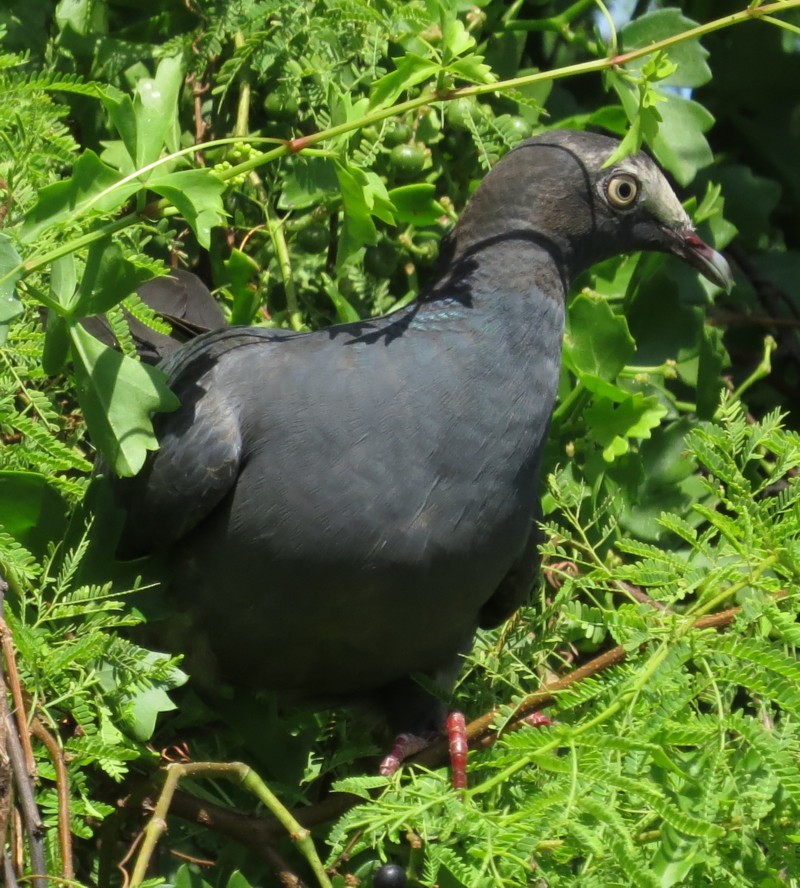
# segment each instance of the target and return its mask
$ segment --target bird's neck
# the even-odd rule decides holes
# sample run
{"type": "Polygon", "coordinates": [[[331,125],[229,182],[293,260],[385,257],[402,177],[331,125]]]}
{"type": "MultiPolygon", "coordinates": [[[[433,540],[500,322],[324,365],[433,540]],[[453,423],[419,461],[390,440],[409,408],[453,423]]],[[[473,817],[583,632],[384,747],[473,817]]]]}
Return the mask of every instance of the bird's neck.
{"type": "Polygon", "coordinates": [[[526,327],[530,322],[530,313],[543,300],[554,300],[563,307],[570,281],[563,256],[558,248],[524,232],[486,237],[480,241],[459,238],[458,228],[442,255],[442,273],[420,298],[420,309],[423,314],[447,309],[461,315],[479,318],[488,315],[496,320],[506,316],[513,324],[525,320],[526,327]]]}

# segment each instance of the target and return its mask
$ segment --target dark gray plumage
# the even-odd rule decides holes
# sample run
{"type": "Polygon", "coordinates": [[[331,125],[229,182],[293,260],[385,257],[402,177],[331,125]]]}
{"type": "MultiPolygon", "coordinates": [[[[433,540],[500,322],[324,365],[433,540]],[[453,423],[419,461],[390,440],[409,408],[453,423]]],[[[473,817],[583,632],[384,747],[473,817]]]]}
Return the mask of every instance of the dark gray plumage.
{"type": "Polygon", "coordinates": [[[599,135],[561,131],[542,134],[511,151],[484,180],[455,228],[438,278],[418,302],[389,316],[306,334],[251,328],[230,328],[198,337],[165,362],[171,385],[183,404],[177,412],[155,417],[161,447],[139,477],[118,485],[129,514],[122,548],[129,556],[160,548],[169,550],[174,569],[171,589],[193,625],[185,643],[205,662],[235,683],[276,690],[287,700],[336,701],[371,697],[384,708],[394,728],[419,732],[437,725],[439,706],[408,677],[418,672],[451,686],[461,652],[468,650],[477,626],[494,626],[519,608],[537,567],[535,522],[540,459],[556,394],[567,291],[576,275],[596,261],[627,251],[654,249],[677,254],[724,287],[731,282],[725,259],[701,242],[665,179],[650,158],[639,156],[602,168],[619,142],[599,135]]]}

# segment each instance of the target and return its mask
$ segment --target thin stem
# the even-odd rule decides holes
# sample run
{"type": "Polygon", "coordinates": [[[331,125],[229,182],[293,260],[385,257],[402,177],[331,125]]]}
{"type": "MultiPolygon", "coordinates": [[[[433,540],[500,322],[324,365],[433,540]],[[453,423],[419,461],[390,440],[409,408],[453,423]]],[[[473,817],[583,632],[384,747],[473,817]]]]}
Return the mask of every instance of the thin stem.
{"type": "MultiPolygon", "coordinates": [[[[343,135],[394,116],[399,116],[435,101],[448,101],[456,98],[483,95],[511,90],[538,83],[552,81],[622,66],[627,63],[663,50],[749,20],[772,20],[772,14],[800,8],[800,0],[782,0],[756,7],[752,6],[628,52],[566,66],[552,71],[540,72],[493,83],[473,85],[449,91],[445,94],[425,91],[418,97],[384,108],[376,109],[360,118],[283,143],[274,149],[255,156],[219,175],[224,180],[240,175],[288,154],[295,154],[321,142],[343,135]]],[[[29,259],[0,278],[0,286],[20,272],[27,274],[49,262],[135,223],[139,217],[139,213],[131,213],[121,219],[52,251],[37,259],[29,259]]],[[[167,158],[163,158],[124,178],[77,211],[76,215],[83,213],[109,191],[129,182],[149,170],[175,157],[206,149],[216,144],[227,143],[232,140],[219,140],[189,147],[167,158]]],[[[163,214],[170,202],[161,199],[154,207],[163,214]]],[[[578,3],[566,11],[572,13],[578,3]]]]}
{"type": "Polygon", "coordinates": [[[752,372],[740,385],[733,393],[732,397],[736,399],[740,399],[745,391],[758,381],[768,376],[771,372],[771,357],[772,353],[777,347],[777,341],[769,335],[764,338],[764,345],[762,357],[760,362],[752,372]]]}
{"type": "MultiPolygon", "coordinates": [[[[708,602],[688,613],[686,619],[673,618],[676,625],[673,637],[662,642],[633,682],[613,702],[591,719],[569,729],[568,742],[592,730],[618,713],[632,696],[637,696],[650,681],[664,662],[675,643],[693,629],[720,628],[730,622],[740,609],[736,608],[722,614],[708,615],[720,603],[752,583],[755,578],[777,561],[777,554],[767,558],[750,574],[739,582],[728,587],[708,602]]],[[[564,746],[566,741],[562,732],[538,748],[534,754],[524,755],[488,780],[471,790],[467,790],[467,796],[483,794],[502,784],[519,771],[529,766],[535,757],[564,746]]],[[[610,665],[622,662],[629,656],[621,645],[604,655],[610,665]]],[[[516,711],[523,712],[527,700],[516,711]]],[[[549,690],[546,686],[542,691],[546,696],[549,690]]]]}
{"type": "Polygon", "coordinates": [[[689,609],[686,613],[693,616],[708,614],[725,601],[752,584],[764,571],[768,569],[778,561],[778,554],[773,554],[766,558],[754,568],[752,572],[737,582],[729,586],[710,599],[689,609]]]}
{"type": "Polygon", "coordinates": [[[158,841],[166,830],[166,819],[171,802],[181,777],[219,777],[241,783],[244,789],[257,797],[284,828],[303,854],[322,888],[332,888],[332,884],[318,855],[309,831],[300,824],[254,771],[248,766],[239,762],[227,763],[204,763],[172,764],[167,766],[164,785],[150,820],[145,828],[143,840],[130,881],[130,888],[136,888],[144,881],[149,863],[158,841]]]}
{"type": "Polygon", "coordinates": [[[551,421],[555,424],[559,423],[565,416],[577,408],[587,396],[582,382],[578,380],[576,385],[556,408],[553,413],[551,421]]]}
{"type": "MultiPolygon", "coordinates": [[[[242,137],[246,136],[249,130],[249,115],[252,89],[250,81],[249,64],[244,67],[240,86],[235,125],[233,131],[235,136],[242,137]]],[[[234,44],[235,50],[241,50],[245,45],[245,39],[242,31],[238,31],[234,37],[234,44]]]]}
{"type": "Polygon", "coordinates": [[[292,328],[296,331],[300,331],[303,327],[302,314],[300,310],[291,262],[282,222],[271,217],[267,203],[263,205],[267,219],[267,229],[274,247],[285,292],[288,315],[292,328]]]}

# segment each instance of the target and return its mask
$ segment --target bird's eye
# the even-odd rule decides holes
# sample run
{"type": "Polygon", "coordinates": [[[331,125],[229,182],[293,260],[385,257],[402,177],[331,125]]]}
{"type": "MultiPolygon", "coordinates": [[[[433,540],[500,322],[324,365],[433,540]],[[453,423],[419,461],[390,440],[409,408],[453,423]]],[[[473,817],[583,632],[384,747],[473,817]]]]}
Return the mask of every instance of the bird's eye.
{"type": "Polygon", "coordinates": [[[639,195],[640,187],[638,180],[633,176],[629,174],[616,174],[607,181],[605,188],[607,197],[611,205],[619,209],[626,209],[631,207],[634,203],[639,195]]]}

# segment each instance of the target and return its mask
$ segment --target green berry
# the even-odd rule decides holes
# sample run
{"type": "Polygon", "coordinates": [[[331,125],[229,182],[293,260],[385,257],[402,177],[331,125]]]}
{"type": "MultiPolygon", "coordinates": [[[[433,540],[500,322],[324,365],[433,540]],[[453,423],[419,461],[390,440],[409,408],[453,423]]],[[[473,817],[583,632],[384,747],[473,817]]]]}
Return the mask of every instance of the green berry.
{"type": "Polygon", "coordinates": [[[450,102],[447,107],[446,117],[448,126],[455,130],[466,131],[471,130],[472,126],[478,122],[483,115],[483,109],[475,100],[467,98],[459,98],[450,102]]]}
{"type": "Polygon", "coordinates": [[[296,237],[296,243],[305,253],[318,253],[327,249],[330,242],[329,232],[326,227],[320,224],[313,224],[300,230],[296,237]]]}
{"type": "Polygon", "coordinates": [[[296,118],[298,111],[298,101],[293,97],[280,92],[272,92],[265,97],[263,104],[264,110],[270,120],[289,121],[296,118]]]}
{"type": "Polygon", "coordinates": [[[381,278],[386,278],[391,276],[397,268],[399,262],[399,258],[395,246],[387,241],[384,241],[376,245],[368,247],[365,254],[364,265],[367,272],[376,277],[381,278]]]}
{"type": "Polygon", "coordinates": [[[529,122],[522,117],[518,116],[510,116],[505,124],[505,133],[511,142],[521,141],[530,137],[533,131],[529,122]]]}
{"type": "Polygon", "coordinates": [[[397,146],[409,142],[412,134],[409,126],[402,121],[398,121],[387,129],[385,136],[385,143],[390,147],[397,146]]]}
{"type": "Polygon", "coordinates": [[[425,153],[419,146],[407,144],[402,144],[393,148],[390,155],[390,163],[393,169],[397,171],[401,176],[408,177],[413,176],[422,170],[425,162],[425,153]]]}

